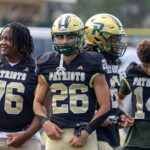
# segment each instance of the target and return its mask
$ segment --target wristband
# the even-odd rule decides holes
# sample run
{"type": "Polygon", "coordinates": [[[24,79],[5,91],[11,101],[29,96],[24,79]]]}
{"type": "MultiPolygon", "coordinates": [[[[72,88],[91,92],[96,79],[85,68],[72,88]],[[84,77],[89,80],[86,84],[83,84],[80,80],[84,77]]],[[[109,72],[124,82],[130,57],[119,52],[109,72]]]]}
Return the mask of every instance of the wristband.
{"type": "Polygon", "coordinates": [[[90,134],[95,130],[91,128],[90,125],[87,125],[84,130],[89,134],[90,134]]]}
{"type": "Polygon", "coordinates": [[[45,121],[49,120],[49,118],[41,115],[35,114],[35,116],[41,125],[43,125],[45,121]]]}

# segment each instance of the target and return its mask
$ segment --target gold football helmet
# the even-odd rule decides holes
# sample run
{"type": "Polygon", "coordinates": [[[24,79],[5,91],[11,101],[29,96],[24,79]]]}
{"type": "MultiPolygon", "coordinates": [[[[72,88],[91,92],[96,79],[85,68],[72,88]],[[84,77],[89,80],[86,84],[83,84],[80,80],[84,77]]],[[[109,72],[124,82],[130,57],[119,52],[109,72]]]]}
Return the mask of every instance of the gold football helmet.
{"type": "Polygon", "coordinates": [[[58,53],[66,55],[72,55],[70,54],[79,52],[83,45],[84,37],[84,25],[82,21],[79,17],[75,15],[70,13],[65,13],[67,14],[63,14],[60,16],[55,20],[51,30],[52,35],[52,39],[54,46],[54,48],[58,53]],[[65,36],[63,35],[68,35],[66,36],[72,35],[76,37],[76,38],[75,42],[71,43],[67,43],[63,44],[58,43],[57,37],[61,36],[65,36]]]}
{"type": "Polygon", "coordinates": [[[109,54],[114,57],[117,58],[123,55],[127,47],[127,46],[123,40],[126,35],[121,22],[120,22],[118,18],[110,14],[102,13],[103,14],[98,14],[93,16],[86,22],[85,27],[85,35],[86,41],[87,43],[98,47],[98,51],[109,54]]]}

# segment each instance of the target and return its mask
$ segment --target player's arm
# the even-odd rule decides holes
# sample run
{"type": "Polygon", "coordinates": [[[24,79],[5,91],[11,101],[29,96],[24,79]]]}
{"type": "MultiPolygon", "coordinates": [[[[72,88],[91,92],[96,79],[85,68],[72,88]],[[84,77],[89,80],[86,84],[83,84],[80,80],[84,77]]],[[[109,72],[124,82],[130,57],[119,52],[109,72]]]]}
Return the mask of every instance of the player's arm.
{"type": "Polygon", "coordinates": [[[45,102],[44,106],[45,104],[45,106],[48,118],[50,118],[50,117],[52,113],[52,94],[49,90],[49,92],[46,97],[45,102]]]}
{"type": "Polygon", "coordinates": [[[46,104],[50,104],[46,102],[47,97],[49,93],[49,88],[46,82],[42,76],[39,76],[38,79],[38,85],[36,90],[36,94],[35,96],[33,108],[34,108],[35,115],[38,120],[44,129],[48,137],[52,139],[56,139],[61,138],[61,135],[63,131],[55,124],[51,122],[47,116],[47,112],[48,112],[45,107],[49,108],[48,107],[44,105],[46,104]]]}
{"type": "Polygon", "coordinates": [[[41,127],[41,126],[37,119],[34,117],[31,123],[27,129],[22,132],[11,133],[7,134],[7,138],[8,137],[6,142],[8,146],[16,147],[20,147],[21,146],[35,134],[41,127]]]}
{"type": "Polygon", "coordinates": [[[108,85],[104,74],[100,74],[94,78],[93,83],[93,87],[96,95],[97,101],[100,107],[99,108],[92,119],[93,120],[102,115],[106,113],[110,110],[110,93],[108,85]]]}
{"type": "Polygon", "coordinates": [[[105,76],[104,74],[100,74],[96,76],[95,77],[93,81],[93,87],[96,95],[97,101],[100,107],[99,108],[90,122],[85,129],[89,134],[90,134],[104,122],[108,116],[112,113],[110,109],[110,93],[108,85],[106,81],[105,76]]]}
{"type": "Polygon", "coordinates": [[[95,114],[91,121],[87,126],[85,129],[89,134],[90,134],[104,122],[107,117],[111,114],[110,105],[110,94],[108,85],[106,81],[105,76],[104,74],[100,74],[94,78],[93,83],[93,88],[94,88],[98,103],[100,107],[99,108],[95,114]]]}
{"type": "Polygon", "coordinates": [[[47,117],[47,115],[46,110],[44,106],[47,94],[48,94],[49,90],[49,88],[44,78],[42,77],[44,76],[39,75],[38,78],[38,84],[36,90],[36,92],[34,100],[33,107],[35,114],[36,114],[47,117]]]}

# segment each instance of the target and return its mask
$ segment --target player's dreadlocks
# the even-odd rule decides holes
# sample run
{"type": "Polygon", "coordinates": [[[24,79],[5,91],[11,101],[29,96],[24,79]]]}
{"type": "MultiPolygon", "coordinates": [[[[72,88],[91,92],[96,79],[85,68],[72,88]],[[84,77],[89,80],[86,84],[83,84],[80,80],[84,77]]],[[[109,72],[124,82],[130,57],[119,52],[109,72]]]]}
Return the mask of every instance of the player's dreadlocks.
{"type": "Polygon", "coordinates": [[[31,57],[31,53],[32,54],[34,50],[34,46],[32,36],[31,37],[29,29],[24,25],[24,24],[16,22],[12,22],[14,23],[7,24],[3,29],[1,32],[2,33],[5,28],[9,27],[10,29],[10,35],[9,35],[11,40],[12,40],[13,47],[17,50],[20,54],[21,55],[25,58],[25,57],[27,58],[31,57]]]}

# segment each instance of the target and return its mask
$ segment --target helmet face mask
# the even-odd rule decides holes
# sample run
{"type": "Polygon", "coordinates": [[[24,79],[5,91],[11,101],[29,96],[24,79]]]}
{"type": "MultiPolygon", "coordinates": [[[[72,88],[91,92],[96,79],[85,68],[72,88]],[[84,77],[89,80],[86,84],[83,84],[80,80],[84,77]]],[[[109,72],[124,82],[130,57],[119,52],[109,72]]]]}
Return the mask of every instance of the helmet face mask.
{"type": "Polygon", "coordinates": [[[55,49],[58,53],[63,54],[67,56],[68,56],[73,53],[77,53],[79,49],[78,44],[79,46],[80,40],[77,34],[73,33],[65,34],[67,33],[63,34],[65,33],[61,34],[54,34],[54,35],[53,39],[54,37],[53,43],[55,47],[55,49]],[[70,39],[72,40],[68,40],[66,43],[62,43],[60,42],[62,38],[64,38],[65,35],[68,39],[70,39]]]}
{"type": "Polygon", "coordinates": [[[52,41],[53,39],[54,48],[58,53],[63,54],[67,56],[71,55],[75,53],[79,53],[81,48],[82,48],[83,44],[84,36],[84,25],[80,18],[73,14],[64,14],[62,15],[56,19],[52,27],[52,41]],[[70,42],[66,41],[65,43],[60,43],[58,39],[59,37],[63,37],[61,36],[73,37],[74,35],[74,41],[70,42]]]}
{"type": "Polygon", "coordinates": [[[126,37],[122,37],[121,35],[114,35],[110,36],[111,37],[107,40],[106,44],[102,50],[104,52],[110,53],[112,56],[120,57],[124,55],[122,54],[124,54],[127,47],[123,42],[125,42],[122,40],[126,37]]]}
{"type": "Polygon", "coordinates": [[[124,41],[123,40],[126,36],[122,25],[120,21],[115,16],[108,14],[98,14],[93,16],[86,22],[85,27],[85,35],[87,43],[98,47],[100,50],[100,52],[106,53],[115,58],[122,57],[127,47],[124,41]]]}

